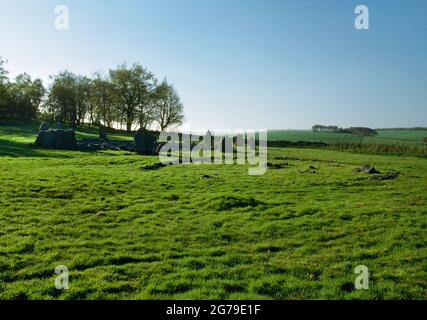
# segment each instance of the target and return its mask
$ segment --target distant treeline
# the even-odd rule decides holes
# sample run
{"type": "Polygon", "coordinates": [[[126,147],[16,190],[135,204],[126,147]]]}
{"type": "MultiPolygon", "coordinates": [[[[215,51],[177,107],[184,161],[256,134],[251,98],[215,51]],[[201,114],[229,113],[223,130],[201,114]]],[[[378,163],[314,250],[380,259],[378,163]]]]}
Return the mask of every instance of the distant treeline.
{"type": "Polygon", "coordinates": [[[120,65],[115,69],[111,69],[107,74],[97,73],[91,77],[77,75],[69,71],[65,71],[51,77],[53,83],[46,89],[40,79],[32,80],[30,76],[26,74],[18,75],[13,82],[9,80],[7,71],[4,67],[5,61],[0,56],[0,120],[27,120],[38,119],[51,122],[58,121],[68,123],[74,127],[86,123],[111,127],[125,127],[127,131],[131,131],[134,125],[145,128],[155,125],[161,130],[182,124],[184,119],[183,106],[175,89],[165,80],[159,82],[152,73],[137,63],[128,68],[125,64],[120,65]]]}
{"type": "Polygon", "coordinates": [[[359,127],[341,128],[337,126],[327,125],[329,126],[321,125],[316,125],[312,126],[312,131],[315,132],[319,132],[340,133],[348,133],[367,136],[374,136],[378,134],[379,133],[375,130],[370,128],[364,127],[359,127]]]}

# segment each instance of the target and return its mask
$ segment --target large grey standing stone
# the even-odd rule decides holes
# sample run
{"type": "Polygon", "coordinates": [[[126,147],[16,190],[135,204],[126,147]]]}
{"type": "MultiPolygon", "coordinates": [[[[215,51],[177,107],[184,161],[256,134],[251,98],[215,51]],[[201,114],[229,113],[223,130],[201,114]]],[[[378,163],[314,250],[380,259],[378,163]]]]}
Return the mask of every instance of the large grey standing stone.
{"type": "Polygon", "coordinates": [[[213,150],[214,146],[214,138],[209,130],[208,130],[205,135],[203,139],[204,147],[206,149],[208,149],[213,150]]]}
{"type": "Polygon", "coordinates": [[[139,154],[144,155],[151,155],[155,154],[157,145],[156,140],[156,138],[147,130],[143,128],[140,128],[136,133],[134,137],[134,151],[139,154]]]}
{"type": "Polygon", "coordinates": [[[55,129],[62,130],[66,129],[65,128],[62,122],[57,122],[55,125],[55,129]]]}
{"type": "Polygon", "coordinates": [[[210,131],[208,130],[205,135],[204,137],[204,141],[208,142],[209,141],[213,142],[212,141],[213,137],[210,131]]]}
{"type": "Polygon", "coordinates": [[[103,140],[107,140],[107,128],[103,126],[100,126],[99,129],[99,139],[103,140]]]}
{"type": "Polygon", "coordinates": [[[53,129],[49,129],[47,130],[40,130],[34,144],[37,147],[43,147],[50,148],[48,147],[54,148],[55,146],[55,134],[53,129]]]}
{"type": "Polygon", "coordinates": [[[220,141],[218,147],[217,145],[217,150],[218,152],[227,153],[233,153],[233,148],[232,139],[229,137],[223,137],[220,141]]]}
{"type": "Polygon", "coordinates": [[[50,127],[48,123],[44,122],[42,122],[39,128],[39,131],[45,131],[50,129],[50,127]]]}
{"type": "Polygon", "coordinates": [[[70,149],[74,149],[77,145],[75,137],[75,133],[74,130],[57,130],[56,136],[58,145],[59,148],[70,149]]]}
{"type": "Polygon", "coordinates": [[[70,130],[48,129],[50,130],[39,131],[38,136],[35,142],[36,147],[52,148],[59,149],[74,149],[78,146],[75,138],[75,134],[74,130],[70,130]]]}

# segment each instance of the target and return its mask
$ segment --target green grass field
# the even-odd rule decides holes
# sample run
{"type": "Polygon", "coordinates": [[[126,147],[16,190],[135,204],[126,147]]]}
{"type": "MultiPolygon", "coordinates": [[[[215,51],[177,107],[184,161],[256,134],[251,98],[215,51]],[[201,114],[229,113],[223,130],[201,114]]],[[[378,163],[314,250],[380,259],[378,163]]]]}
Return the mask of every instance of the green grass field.
{"type": "Polygon", "coordinates": [[[307,130],[272,130],[268,132],[268,139],[272,141],[283,140],[295,142],[299,141],[320,142],[331,144],[342,143],[359,143],[361,142],[371,144],[397,144],[423,146],[423,137],[427,137],[427,130],[400,130],[378,130],[378,135],[374,137],[364,137],[359,135],[344,133],[330,133],[314,132],[307,130]]]}
{"type": "MultiPolygon", "coordinates": [[[[423,158],[355,154],[329,150],[286,148],[269,148],[269,163],[284,165],[282,169],[269,169],[264,176],[248,176],[246,167],[239,165],[175,165],[152,171],[139,170],[142,165],[158,162],[158,158],[117,151],[84,152],[34,149],[27,144],[33,142],[38,124],[27,126],[0,126],[0,299],[353,299],[427,299],[427,159],[423,158]],[[364,163],[371,163],[380,171],[395,170],[401,173],[397,179],[387,181],[359,180],[369,175],[353,170],[364,163]],[[54,268],[63,264],[70,269],[70,290],[58,291],[54,286],[54,268]],[[366,264],[370,272],[370,289],[354,290],[355,267],[366,264]]],[[[78,137],[96,136],[96,129],[78,129],[78,137]]]]}

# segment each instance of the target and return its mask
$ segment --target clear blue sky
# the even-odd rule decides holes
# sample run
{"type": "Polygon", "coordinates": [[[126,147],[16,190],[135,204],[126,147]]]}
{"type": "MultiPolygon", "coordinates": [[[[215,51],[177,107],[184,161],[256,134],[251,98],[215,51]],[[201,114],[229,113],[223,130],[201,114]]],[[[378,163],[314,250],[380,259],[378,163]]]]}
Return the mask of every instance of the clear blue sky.
{"type": "Polygon", "coordinates": [[[188,127],[195,129],[208,128],[224,129],[243,128],[307,128],[316,123],[344,126],[398,127],[413,126],[427,126],[427,6],[426,0],[328,0],[323,1],[315,0],[134,0],[0,0],[0,55],[9,60],[8,67],[12,76],[25,72],[46,80],[49,75],[65,69],[89,75],[98,70],[107,70],[125,61],[129,63],[139,62],[150,69],[160,79],[166,76],[176,87],[184,104],[188,127]],[[70,31],[59,31],[54,28],[54,7],[60,3],[70,8],[70,31]],[[370,12],[370,30],[357,31],[354,27],[354,8],[359,4],[368,5],[370,12]]]}

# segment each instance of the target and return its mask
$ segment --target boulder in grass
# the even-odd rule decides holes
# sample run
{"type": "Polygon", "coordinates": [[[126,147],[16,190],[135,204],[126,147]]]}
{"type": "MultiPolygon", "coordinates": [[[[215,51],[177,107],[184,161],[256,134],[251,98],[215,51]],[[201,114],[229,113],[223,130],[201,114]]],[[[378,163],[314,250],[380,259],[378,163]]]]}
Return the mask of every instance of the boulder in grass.
{"type": "Polygon", "coordinates": [[[47,130],[40,130],[34,144],[36,147],[53,148],[54,148],[56,144],[55,131],[54,129],[49,129],[47,130]]]}
{"type": "Polygon", "coordinates": [[[390,171],[385,174],[375,175],[373,175],[368,177],[368,180],[374,180],[381,181],[388,180],[392,180],[397,179],[400,173],[395,171],[390,171]]]}
{"type": "Polygon", "coordinates": [[[133,141],[113,140],[103,140],[96,138],[85,138],[77,141],[78,148],[85,150],[113,150],[134,151],[134,145],[133,141]]]}
{"type": "Polygon", "coordinates": [[[140,128],[136,133],[134,137],[134,151],[139,154],[144,155],[153,155],[156,153],[157,145],[156,139],[148,130],[144,128],[140,128]]]}
{"type": "Polygon", "coordinates": [[[66,129],[65,128],[64,124],[61,122],[57,122],[55,125],[55,129],[62,130],[66,129]]]}
{"type": "Polygon", "coordinates": [[[75,137],[75,131],[73,130],[57,130],[58,132],[56,135],[59,149],[60,148],[67,149],[72,149],[76,148],[77,145],[75,137]]]}
{"type": "Polygon", "coordinates": [[[39,131],[37,138],[34,145],[37,147],[49,148],[60,149],[74,149],[78,146],[75,138],[75,134],[74,130],[70,130],[48,129],[50,130],[39,131]]]}
{"type": "Polygon", "coordinates": [[[365,172],[363,173],[373,174],[377,174],[381,172],[377,171],[375,167],[368,164],[365,164],[360,167],[360,171],[365,172]]]}
{"type": "Polygon", "coordinates": [[[50,125],[48,123],[44,122],[42,122],[39,128],[39,131],[46,131],[50,129],[50,125]]]}

